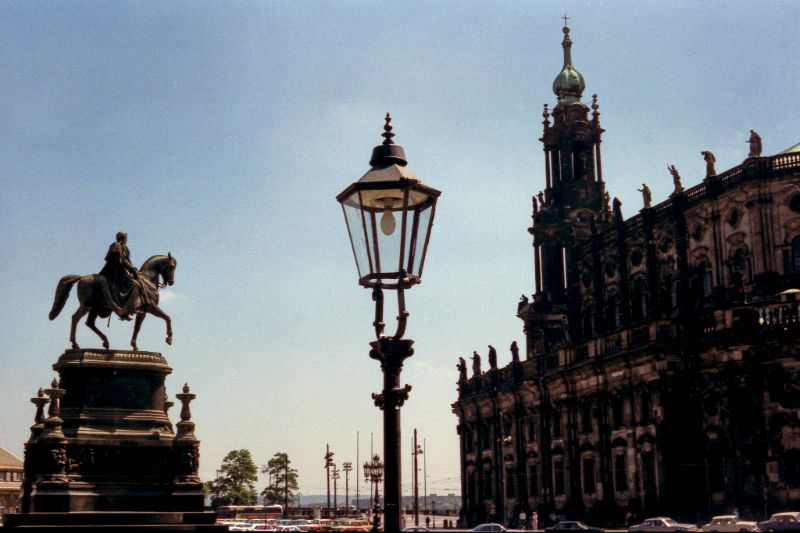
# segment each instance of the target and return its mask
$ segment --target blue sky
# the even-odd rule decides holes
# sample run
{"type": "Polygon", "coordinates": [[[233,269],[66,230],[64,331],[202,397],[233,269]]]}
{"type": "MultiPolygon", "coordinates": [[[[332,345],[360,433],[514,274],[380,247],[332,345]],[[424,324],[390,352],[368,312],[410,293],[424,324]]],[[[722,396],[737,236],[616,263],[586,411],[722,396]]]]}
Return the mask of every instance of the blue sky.
{"type": "MultiPolygon", "coordinates": [[[[410,490],[409,443],[414,426],[427,444],[428,493],[459,491],[456,419],[449,409],[456,396],[456,357],[496,345],[502,365],[510,361],[509,344],[524,339],[515,311],[519,295],[533,291],[529,197],[543,188],[544,174],[540,137],[542,104],[555,104],[550,84],[562,66],[562,14],[571,16],[574,64],[586,79],[585,102],[598,93],[604,128],[603,164],[608,190],[621,199],[626,217],[642,208],[638,186],[647,181],[656,203],[666,198],[673,185],[665,163],[675,163],[686,187],[700,182],[705,168],[700,150],[713,150],[720,171],[744,160],[750,128],[762,134],[766,155],[800,142],[798,2],[513,1],[169,2],[43,2],[19,0],[0,4],[0,295],[0,362],[0,444],[21,455],[34,410],[27,399],[54,377],[50,366],[67,346],[68,318],[77,305],[74,294],[61,317],[47,321],[56,281],[64,274],[97,272],[116,231],[126,229],[135,264],[169,250],[178,260],[175,285],[162,297],[176,332],[173,346],[163,344],[164,323],[149,316],[138,346],[165,354],[174,370],[167,382],[171,396],[187,381],[198,396],[192,410],[202,443],[201,475],[208,480],[228,450],[248,447],[261,465],[276,451],[286,451],[298,469],[303,494],[324,493],[323,455],[329,443],[337,461],[356,461],[356,433],[361,433],[361,462],[368,456],[370,432],[381,449],[381,419],[369,396],[380,388],[380,367],[368,357],[373,309],[369,291],[360,288],[336,194],[365,172],[388,110],[413,172],[442,191],[423,282],[408,293],[409,329],[417,353],[407,362],[402,381],[415,387],[403,411],[404,492],[410,490]]],[[[114,347],[127,348],[131,326],[114,320],[106,330],[114,347]]],[[[100,345],[84,326],[77,337],[85,347],[100,345]]]]}

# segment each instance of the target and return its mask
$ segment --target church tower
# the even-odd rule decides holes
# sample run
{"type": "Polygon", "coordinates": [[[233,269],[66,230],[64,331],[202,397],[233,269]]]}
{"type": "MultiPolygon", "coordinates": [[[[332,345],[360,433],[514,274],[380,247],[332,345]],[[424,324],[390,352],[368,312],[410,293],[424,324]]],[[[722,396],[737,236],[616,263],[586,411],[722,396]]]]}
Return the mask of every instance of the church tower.
{"type": "Polygon", "coordinates": [[[583,77],[572,64],[570,29],[565,25],[563,29],[564,37],[562,42],[564,61],[563,68],[553,82],[553,90],[558,100],[551,113],[545,103],[542,141],[545,155],[545,189],[533,198],[533,227],[529,230],[534,238],[536,285],[536,295],[555,305],[567,300],[569,249],[579,241],[590,238],[593,228],[602,230],[609,221],[609,209],[602,176],[600,143],[603,130],[600,125],[597,98],[593,95],[591,119],[589,115],[590,108],[581,101],[585,85],[583,77]]]}

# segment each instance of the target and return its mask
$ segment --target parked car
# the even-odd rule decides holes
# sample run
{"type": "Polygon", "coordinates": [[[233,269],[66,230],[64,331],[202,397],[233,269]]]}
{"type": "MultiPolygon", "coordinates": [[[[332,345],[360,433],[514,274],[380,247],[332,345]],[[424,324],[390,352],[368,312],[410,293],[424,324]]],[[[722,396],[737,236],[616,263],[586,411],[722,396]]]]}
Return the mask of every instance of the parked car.
{"type": "Polygon", "coordinates": [[[689,532],[700,531],[695,524],[685,524],[679,523],[668,517],[655,517],[646,519],[641,523],[627,528],[631,532],[651,532],[655,533],[672,532],[689,532]]]}
{"type": "Polygon", "coordinates": [[[759,531],[757,522],[740,520],[737,515],[721,515],[713,517],[711,521],[701,527],[702,531],[711,533],[724,532],[728,533],[733,532],[739,533],[759,531]]]}
{"type": "Polygon", "coordinates": [[[553,526],[545,528],[545,533],[560,533],[565,532],[572,533],[570,532],[585,533],[602,533],[605,531],[601,528],[589,526],[579,521],[560,521],[553,526]]]}
{"type": "Polygon", "coordinates": [[[475,532],[481,532],[485,533],[500,532],[505,532],[508,530],[500,524],[496,523],[484,523],[486,524],[481,524],[475,527],[470,531],[475,532]]]}
{"type": "Polygon", "coordinates": [[[758,523],[758,526],[761,531],[772,532],[795,531],[800,531],[800,512],[791,511],[793,512],[786,512],[776,513],[771,516],[769,520],[758,523]]]}

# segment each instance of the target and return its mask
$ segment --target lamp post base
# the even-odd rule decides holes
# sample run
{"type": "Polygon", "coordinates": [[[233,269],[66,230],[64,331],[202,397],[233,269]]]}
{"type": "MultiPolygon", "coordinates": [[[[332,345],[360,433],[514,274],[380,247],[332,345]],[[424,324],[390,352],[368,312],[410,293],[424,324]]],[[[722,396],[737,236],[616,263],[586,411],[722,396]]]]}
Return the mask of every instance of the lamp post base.
{"type": "Polygon", "coordinates": [[[400,386],[400,376],[405,359],[413,355],[413,340],[398,339],[393,337],[383,337],[371,343],[370,357],[380,362],[383,375],[383,391],[379,394],[372,394],[376,406],[383,410],[384,434],[384,531],[400,531],[401,456],[400,449],[401,436],[400,417],[400,410],[411,390],[411,385],[400,386]]]}

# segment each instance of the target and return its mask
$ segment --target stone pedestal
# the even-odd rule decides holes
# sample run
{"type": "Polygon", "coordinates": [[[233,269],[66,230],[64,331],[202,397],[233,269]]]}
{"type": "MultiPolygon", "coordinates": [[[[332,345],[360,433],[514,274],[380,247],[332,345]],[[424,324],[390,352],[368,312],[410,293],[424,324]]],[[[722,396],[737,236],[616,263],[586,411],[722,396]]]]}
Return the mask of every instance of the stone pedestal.
{"type": "Polygon", "coordinates": [[[66,351],[53,366],[61,378],[44,392],[50,397],[49,416],[44,420],[40,397],[33,400],[39,409],[25,452],[25,476],[22,514],[8,516],[6,523],[9,528],[43,527],[115,526],[186,530],[214,528],[214,513],[204,513],[202,487],[198,474],[199,444],[189,410],[189,403],[194,397],[186,385],[179,397],[183,403],[177,434],[167,414],[170,405],[165,390],[165,378],[172,370],[161,354],[152,352],[80,349],[66,351]]]}

